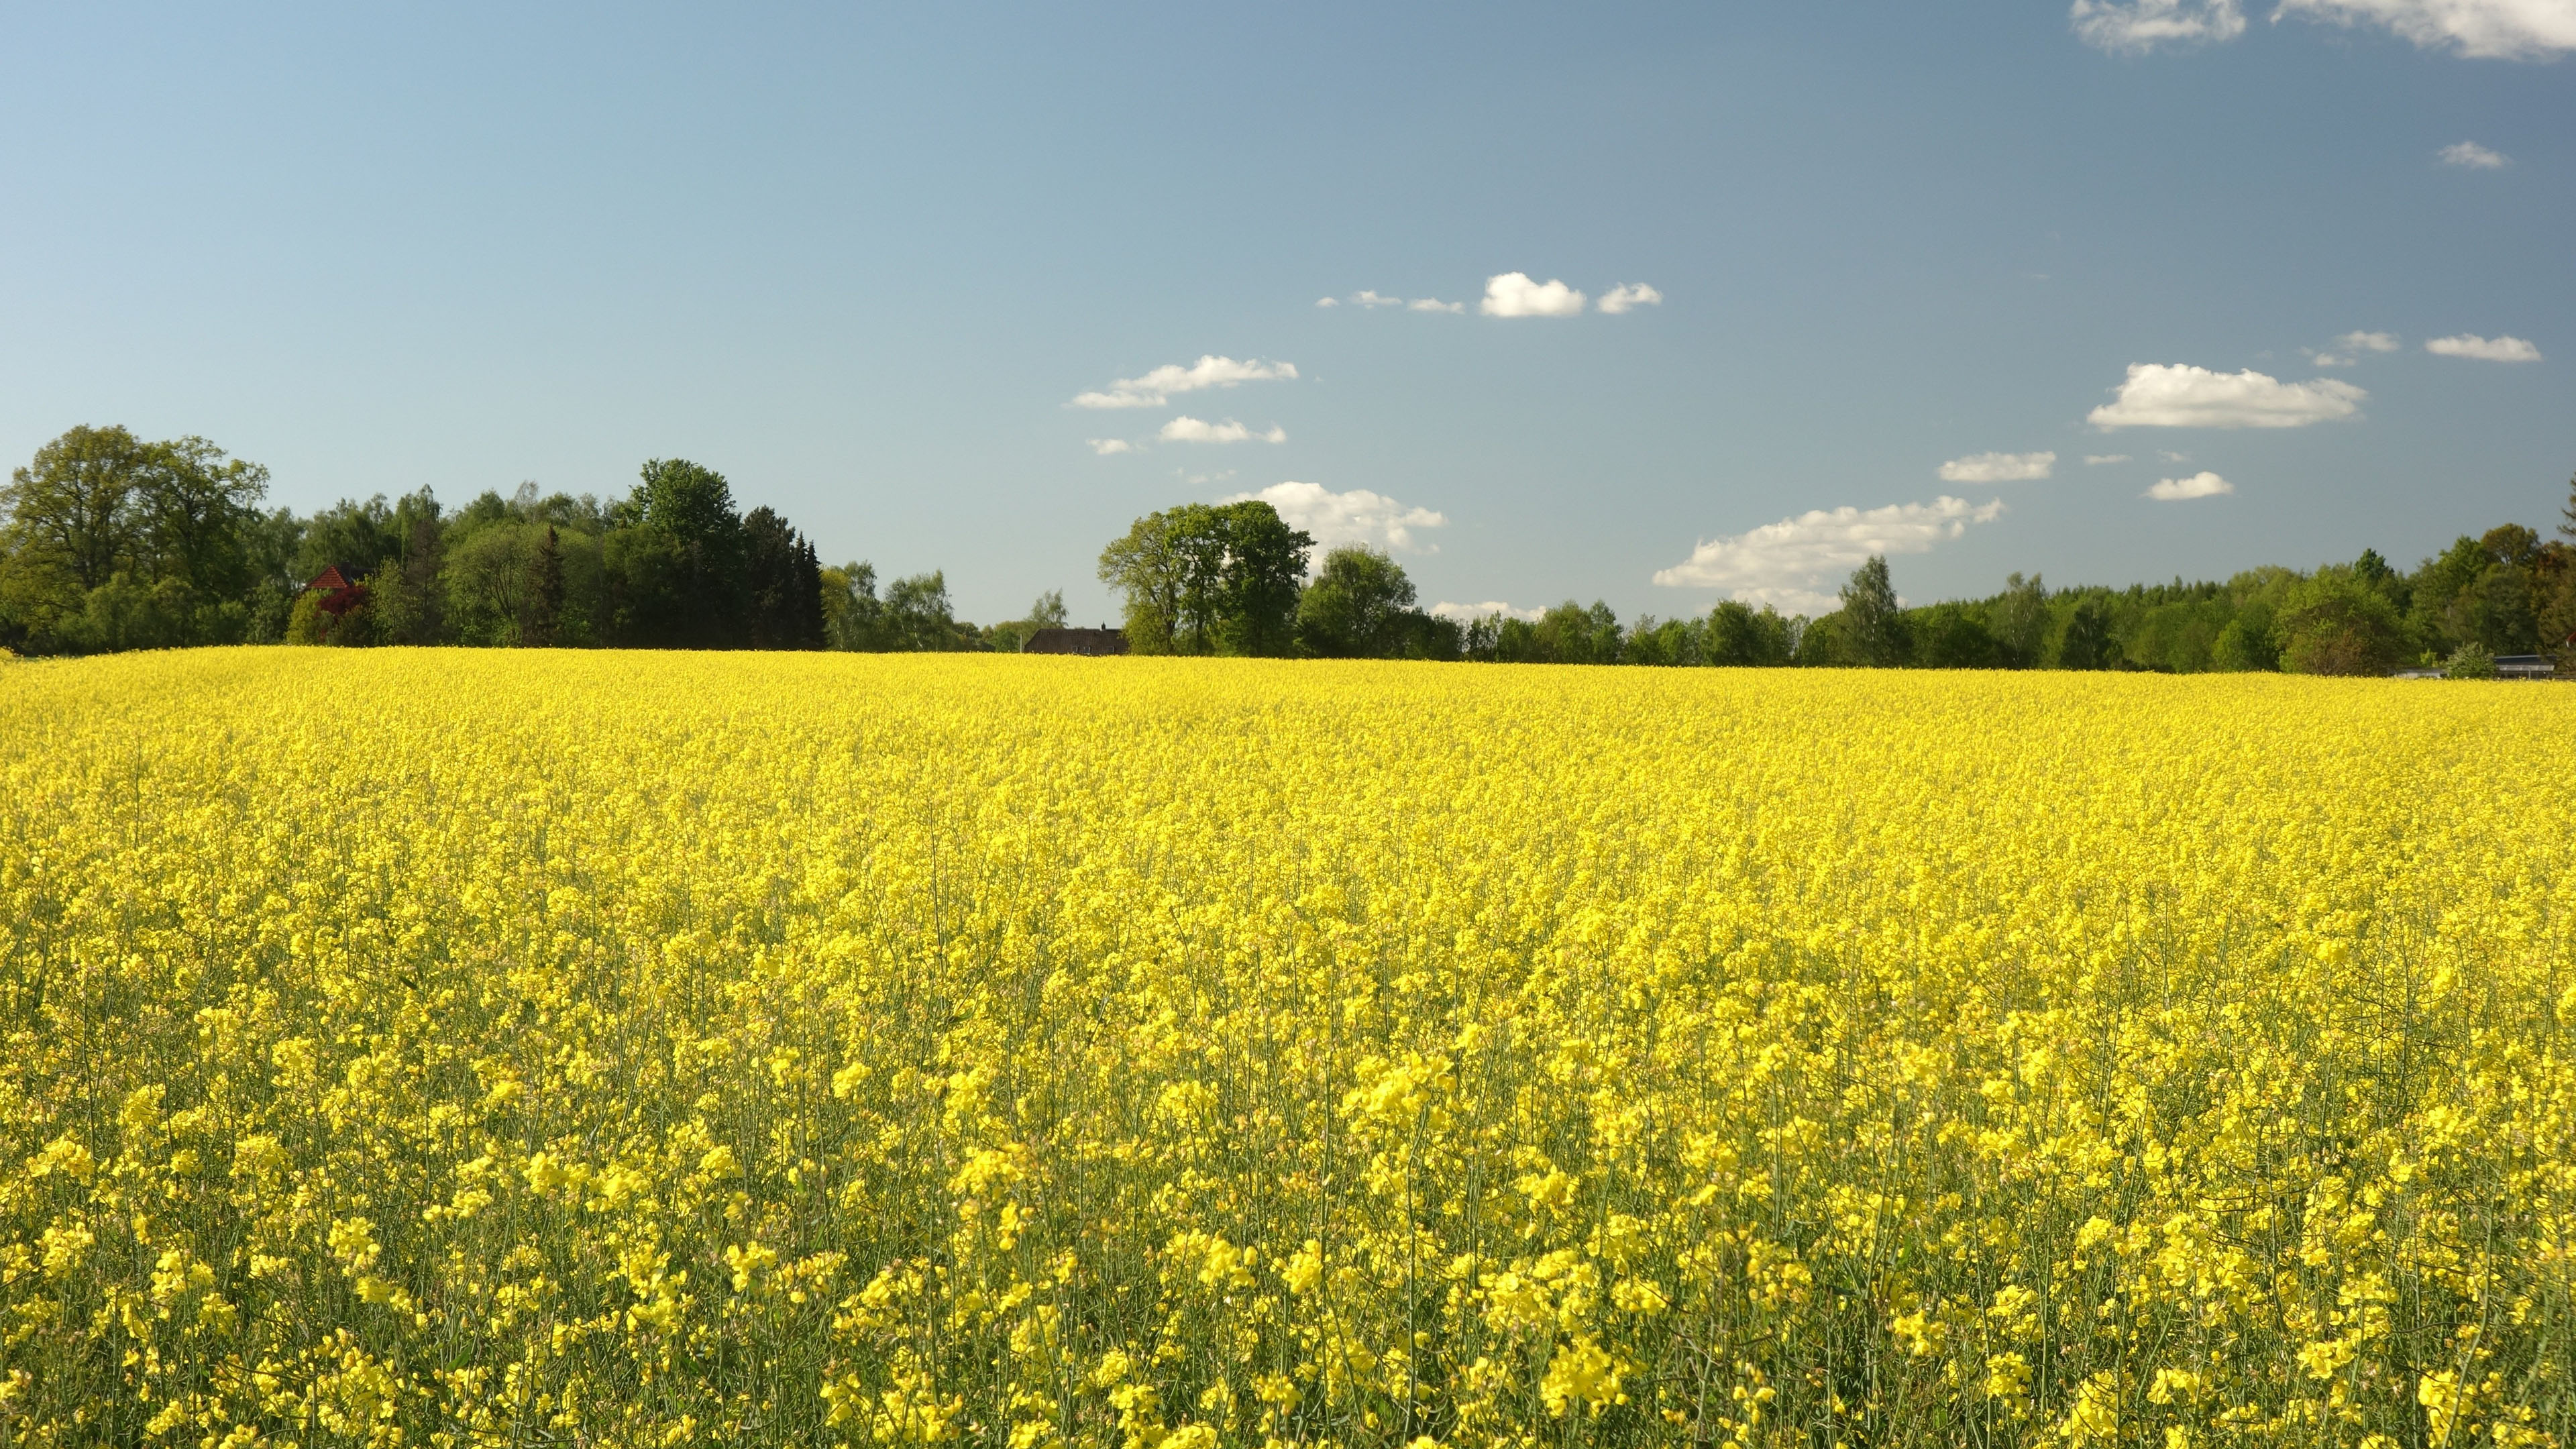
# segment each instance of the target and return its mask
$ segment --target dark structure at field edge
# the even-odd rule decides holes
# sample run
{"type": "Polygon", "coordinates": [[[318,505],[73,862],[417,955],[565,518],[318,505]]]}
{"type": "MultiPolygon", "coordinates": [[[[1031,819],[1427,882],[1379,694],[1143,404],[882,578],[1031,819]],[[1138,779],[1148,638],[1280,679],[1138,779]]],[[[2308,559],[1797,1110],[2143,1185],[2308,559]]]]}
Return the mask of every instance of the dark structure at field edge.
{"type": "Polygon", "coordinates": [[[1106,628],[1068,628],[1052,627],[1041,629],[1029,636],[1022,649],[1023,653],[1074,655],[1094,657],[1121,655],[1129,652],[1123,630],[1106,628]]]}

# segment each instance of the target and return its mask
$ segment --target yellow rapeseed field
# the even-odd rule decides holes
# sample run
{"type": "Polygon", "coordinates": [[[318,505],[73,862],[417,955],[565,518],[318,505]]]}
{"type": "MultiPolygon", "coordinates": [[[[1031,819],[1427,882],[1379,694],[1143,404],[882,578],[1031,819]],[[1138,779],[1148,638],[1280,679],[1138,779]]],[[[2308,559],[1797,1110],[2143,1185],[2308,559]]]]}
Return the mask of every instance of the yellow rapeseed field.
{"type": "Polygon", "coordinates": [[[0,1445],[1227,1445],[2575,1445],[2576,689],[2277,678],[1694,671],[1021,658],[232,650],[0,668],[0,1445]]]}

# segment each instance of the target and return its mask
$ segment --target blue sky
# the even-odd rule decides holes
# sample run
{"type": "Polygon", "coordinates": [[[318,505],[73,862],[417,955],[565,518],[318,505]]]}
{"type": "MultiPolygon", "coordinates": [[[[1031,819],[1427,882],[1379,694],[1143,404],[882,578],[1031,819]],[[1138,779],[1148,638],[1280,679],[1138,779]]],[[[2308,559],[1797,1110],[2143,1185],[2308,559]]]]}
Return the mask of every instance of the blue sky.
{"type": "Polygon", "coordinates": [[[1798,606],[1881,547],[1909,599],[1986,594],[2012,570],[2111,584],[2348,558],[2371,545],[2403,564],[2499,521],[2554,524],[2576,451],[2576,0],[2055,0],[2013,5],[930,7],[7,7],[0,19],[0,454],[17,461],[75,422],[204,435],[273,469],[275,500],[298,507],[431,485],[450,503],[520,483],[617,495],[647,456],[696,458],[809,530],[824,553],[903,573],[942,567],[965,616],[1007,618],[1053,587],[1086,619],[1113,609],[1092,571],[1101,546],[1147,509],[1266,492],[1321,534],[1394,546],[1430,602],[1540,605],[1570,596],[1671,616],[1734,594],[1798,606]]]}

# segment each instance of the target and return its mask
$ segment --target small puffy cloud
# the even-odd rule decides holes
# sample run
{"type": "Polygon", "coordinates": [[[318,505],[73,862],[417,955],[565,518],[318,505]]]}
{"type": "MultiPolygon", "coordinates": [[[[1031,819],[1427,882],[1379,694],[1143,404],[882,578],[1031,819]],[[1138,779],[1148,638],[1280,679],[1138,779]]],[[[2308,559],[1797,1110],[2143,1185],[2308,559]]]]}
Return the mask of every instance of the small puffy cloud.
{"type": "Polygon", "coordinates": [[[1109,438],[1085,440],[1097,455],[1104,457],[1127,453],[1135,451],[1134,444],[1124,439],[1109,438]]]}
{"type": "Polygon", "coordinates": [[[2473,169],[2498,169],[2508,165],[2508,159],[2500,153],[2474,142],[2464,140],[2441,149],[2437,154],[2445,165],[2473,169]]]}
{"type": "Polygon", "coordinates": [[[1942,481],[1977,484],[2048,479],[2058,457],[2052,450],[2020,454],[1993,452],[1981,453],[1945,462],[1937,471],[1942,481]]]}
{"type": "Polygon", "coordinates": [[[1518,271],[1490,276],[1480,310],[1485,315],[1502,318],[1541,317],[1569,317],[1579,314],[1585,306],[1585,294],[1554,278],[1543,284],[1534,282],[1527,274],[1518,271]]]}
{"type": "Polygon", "coordinates": [[[2235,492],[2233,485],[2215,472],[2205,470],[2189,477],[2159,480],[2148,489],[2143,496],[2159,501],[2179,501],[2225,495],[2235,492]]]}
{"type": "Polygon", "coordinates": [[[1737,601],[1771,604],[1788,612],[1818,616],[1839,607],[1835,593],[1851,570],[1873,555],[1920,554],[1963,534],[1968,526],[1992,521],[2006,511],[2000,499],[1978,506],[1944,494],[1929,503],[1907,503],[1865,510],[1850,506],[1809,512],[1733,536],[1699,542],[1689,559],[1652,576],[1658,586],[1726,588],[1737,601]]]}
{"type": "Polygon", "coordinates": [[[2244,32],[2247,23],[2236,0],[2074,0],[2070,13],[2071,26],[2082,42],[2112,53],[2143,53],[2161,47],[2233,40],[2244,32]]]}
{"type": "Polygon", "coordinates": [[[1408,310],[1419,312],[1425,312],[1458,314],[1465,312],[1465,304],[1461,302],[1444,302],[1434,298],[1418,298],[1407,304],[1408,310]]]}
{"type": "Polygon", "coordinates": [[[2397,351],[2401,343],[2394,333],[2355,330],[2340,336],[2324,350],[2310,350],[2309,355],[2318,366],[2349,366],[2365,353],[2387,353],[2397,351]]]}
{"type": "Polygon", "coordinates": [[[1433,552],[1437,546],[1417,543],[1416,532],[1446,526],[1446,516],[1428,509],[1406,505],[1368,489],[1336,493],[1315,483],[1287,481],[1253,493],[1239,494],[1222,501],[1235,502],[1257,499],[1270,503],[1286,521],[1310,534],[1322,550],[1353,543],[1396,552],[1433,552]]]}
{"type": "Polygon", "coordinates": [[[2093,408],[2087,421],[2106,429],[2126,427],[2287,428],[2352,417],[2368,393],[2334,378],[2287,384],[2250,369],[2229,375],[2190,365],[2132,364],[2114,402],[2093,408]]]}
{"type": "Polygon", "coordinates": [[[1639,306],[1660,305],[1664,298],[1659,290],[1648,284],[1626,284],[1622,283],[1600,298],[1596,309],[1604,314],[1617,315],[1624,314],[1639,306]]]}
{"type": "Polygon", "coordinates": [[[1352,304],[1367,308],[1403,306],[1403,299],[1396,297],[1379,294],[1370,289],[1364,289],[1351,296],[1352,304]]]}
{"type": "Polygon", "coordinates": [[[2376,26],[2424,48],[2448,48],[2465,57],[2546,60],[2576,49],[2576,7],[2565,0],[2281,0],[2273,18],[2295,15],[2344,26],[2376,26]]]}
{"type": "Polygon", "coordinates": [[[1212,423],[1184,415],[1173,418],[1159,430],[1158,436],[1165,441],[1213,443],[1231,443],[1249,441],[1285,443],[1285,430],[1275,425],[1264,432],[1256,432],[1231,418],[1220,423],[1212,423]]]}
{"type": "Polygon", "coordinates": [[[1137,378],[1116,380],[1108,389],[1082,393],[1072,400],[1075,406],[1100,409],[1163,406],[1171,395],[1215,388],[1229,388],[1248,381],[1292,380],[1299,376],[1294,365],[1286,362],[1241,361],[1214,355],[1203,355],[1196,363],[1186,366],[1171,364],[1160,366],[1137,378]]]}
{"type": "Polygon", "coordinates": [[[1339,305],[1338,298],[1327,296],[1317,300],[1315,306],[1319,308],[1331,308],[1339,305]]]}
{"type": "Polygon", "coordinates": [[[2121,454],[2102,454],[2100,455],[2085,455],[2083,462],[2089,466],[2095,466],[2131,462],[2131,455],[2121,454]]]}
{"type": "Polygon", "coordinates": [[[1492,601],[1470,604],[1444,602],[1433,605],[1427,612],[1436,617],[1448,618],[1464,624],[1480,618],[1497,617],[1513,618],[1534,622],[1546,612],[1539,608],[1516,608],[1504,602],[1492,601]]]}
{"type": "Polygon", "coordinates": [[[2174,464],[2186,463],[2190,461],[2190,455],[2182,452],[2167,450],[2159,450],[2157,457],[2165,463],[2174,464]]]}
{"type": "Polygon", "coordinates": [[[2500,362],[2536,362],[2544,360],[2538,348],[2530,341],[2510,336],[2487,338],[2469,333],[2427,340],[2426,351],[2442,356],[2500,362]]]}

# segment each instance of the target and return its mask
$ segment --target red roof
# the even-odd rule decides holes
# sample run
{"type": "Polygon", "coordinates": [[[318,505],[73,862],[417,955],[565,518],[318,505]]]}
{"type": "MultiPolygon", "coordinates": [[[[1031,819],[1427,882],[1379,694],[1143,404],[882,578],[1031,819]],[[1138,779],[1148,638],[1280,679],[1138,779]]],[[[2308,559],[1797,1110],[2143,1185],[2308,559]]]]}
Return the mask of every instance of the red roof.
{"type": "Polygon", "coordinates": [[[352,581],[344,575],[342,568],[335,564],[328,567],[308,583],[307,588],[330,591],[334,591],[352,587],[352,581]]]}

